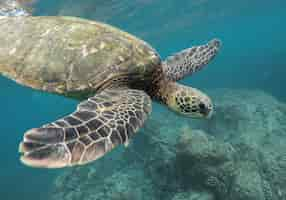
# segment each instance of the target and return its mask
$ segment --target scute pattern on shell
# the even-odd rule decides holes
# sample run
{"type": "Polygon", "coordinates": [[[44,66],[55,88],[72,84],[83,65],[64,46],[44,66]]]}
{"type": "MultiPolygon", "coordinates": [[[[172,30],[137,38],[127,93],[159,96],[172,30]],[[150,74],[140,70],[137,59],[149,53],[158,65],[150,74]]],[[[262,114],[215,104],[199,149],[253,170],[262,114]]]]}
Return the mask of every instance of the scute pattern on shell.
{"type": "Polygon", "coordinates": [[[0,20],[0,73],[22,84],[33,88],[65,95],[73,94],[86,93],[94,94],[101,85],[109,82],[119,77],[131,77],[136,76],[136,79],[145,81],[145,84],[151,84],[150,80],[153,73],[160,64],[160,59],[157,53],[145,42],[125,32],[108,25],[93,21],[72,17],[58,17],[26,17],[20,20],[13,18],[4,18],[0,20]]]}

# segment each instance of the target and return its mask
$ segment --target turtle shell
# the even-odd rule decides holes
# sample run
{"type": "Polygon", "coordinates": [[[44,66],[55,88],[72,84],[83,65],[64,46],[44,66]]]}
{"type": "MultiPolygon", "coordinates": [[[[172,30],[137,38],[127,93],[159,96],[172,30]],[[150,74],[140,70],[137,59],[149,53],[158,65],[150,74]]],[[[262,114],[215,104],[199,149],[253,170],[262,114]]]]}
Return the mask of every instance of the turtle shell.
{"type": "Polygon", "coordinates": [[[151,84],[150,80],[154,72],[160,65],[160,59],[157,53],[145,42],[125,32],[105,24],[93,21],[72,17],[4,17],[0,19],[0,73],[14,80],[23,85],[45,91],[66,95],[77,95],[93,93],[114,83],[119,80],[124,84],[131,80],[141,82],[145,85],[151,84]]]}

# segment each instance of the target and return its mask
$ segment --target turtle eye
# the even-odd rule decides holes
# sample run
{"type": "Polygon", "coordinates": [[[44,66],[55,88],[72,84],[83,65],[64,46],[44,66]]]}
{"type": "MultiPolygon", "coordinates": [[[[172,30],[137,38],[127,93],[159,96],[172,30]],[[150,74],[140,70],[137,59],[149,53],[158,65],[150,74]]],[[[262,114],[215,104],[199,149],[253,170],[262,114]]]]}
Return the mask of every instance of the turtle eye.
{"type": "Polygon", "coordinates": [[[209,114],[211,110],[206,104],[202,103],[201,102],[198,106],[201,114],[202,113],[204,115],[208,115],[209,114]]]}

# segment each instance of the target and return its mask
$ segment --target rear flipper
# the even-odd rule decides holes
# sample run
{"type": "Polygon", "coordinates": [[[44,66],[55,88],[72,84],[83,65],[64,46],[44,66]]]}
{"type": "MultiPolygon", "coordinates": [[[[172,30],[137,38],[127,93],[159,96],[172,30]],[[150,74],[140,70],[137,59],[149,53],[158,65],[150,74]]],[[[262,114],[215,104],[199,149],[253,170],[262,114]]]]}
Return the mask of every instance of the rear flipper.
{"type": "Polygon", "coordinates": [[[217,54],[221,44],[220,40],[214,39],[208,43],[204,45],[192,47],[193,48],[186,49],[174,55],[169,57],[164,61],[163,66],[163,70],[167,77],[171,80],[176,81],[181,79],[188,75],[190,75],[197,71],[201,69],[213,59],[217,54]]]}

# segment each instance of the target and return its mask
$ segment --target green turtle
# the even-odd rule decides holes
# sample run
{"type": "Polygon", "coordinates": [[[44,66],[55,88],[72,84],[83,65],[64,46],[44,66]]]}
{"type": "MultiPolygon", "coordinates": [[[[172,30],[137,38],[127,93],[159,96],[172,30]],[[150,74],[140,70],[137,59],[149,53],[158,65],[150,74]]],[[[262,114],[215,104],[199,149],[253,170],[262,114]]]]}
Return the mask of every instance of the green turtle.
{"type": "Polygon", "coordinates": [[[175,54],[162,61],[157,53],[150,45],[128,33],[103,23],[74,17],[54,16],[39,17],[33,16],[26,17],[1,17],[0,22],[0,74],[28,87],[77,99],[81,101],[74,112],[62,118],[38,128],[31,129],[26,132],[20,145],[21,161],[25,164],[33,167],[56,168],[86,164],[101,157],[118,145],[123,144],[127,145],[131,138],[143,125],[151,111],[152,100],[162,103],[175,112],[190,117],[205,118],[210,117],[214,107],[209,97],[198,90],[175,82],[202,69],[218,52],[220,45],[220,40],[214,39],[204,45],[192,47],[175,54]]]}

